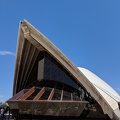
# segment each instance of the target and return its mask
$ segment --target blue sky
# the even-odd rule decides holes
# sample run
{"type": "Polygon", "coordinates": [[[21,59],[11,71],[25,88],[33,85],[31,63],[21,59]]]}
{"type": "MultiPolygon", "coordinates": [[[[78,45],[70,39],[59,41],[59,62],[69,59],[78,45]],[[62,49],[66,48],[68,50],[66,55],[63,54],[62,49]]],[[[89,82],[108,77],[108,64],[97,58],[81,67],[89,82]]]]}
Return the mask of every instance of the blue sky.
{"type": "Polygon", "coordinates": [[[52,42],[77,66],[83,67],[88,69],[100,77],[112,87],[120,94],[120,9],[119,4],[120,6],[120,0],[33,0],[0,0],[0,101],[4,102],[9,99],[12,95],[14,74],[15,58],[17,43],[18,30],[20,19],[22,22],[25,18],[28,21],[40,31],[52,42]]]}

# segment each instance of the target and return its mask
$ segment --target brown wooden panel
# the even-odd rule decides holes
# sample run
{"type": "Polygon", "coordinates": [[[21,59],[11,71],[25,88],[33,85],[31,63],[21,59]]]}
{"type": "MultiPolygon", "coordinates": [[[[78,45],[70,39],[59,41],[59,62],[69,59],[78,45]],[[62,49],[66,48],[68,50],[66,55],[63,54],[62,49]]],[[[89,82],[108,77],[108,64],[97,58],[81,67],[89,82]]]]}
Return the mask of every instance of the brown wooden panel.
{"type": "Polygon", "coordinates": [[[32,87],[29,91],[25,93],[23,97],[22,96],[21,100],[25,100],[35,91],[35,87],[32,87]]]}
{"type": "Polygon", "coordinates": [[[63,100],[63,91],[62,89],[61,96],[61,100],[63,100]]]}
{"type": "Polygon", "coordinates": [[[34,99],[35,100],[39,100],[41,96],[42,96],[45,91],[45,87],[44,86],[34,99]]]}
{"type": "Polygon", "coordinates": [[[48,100],[51,100],[54,94],[54,88],[53,88],[48,98],[48,100]]]}

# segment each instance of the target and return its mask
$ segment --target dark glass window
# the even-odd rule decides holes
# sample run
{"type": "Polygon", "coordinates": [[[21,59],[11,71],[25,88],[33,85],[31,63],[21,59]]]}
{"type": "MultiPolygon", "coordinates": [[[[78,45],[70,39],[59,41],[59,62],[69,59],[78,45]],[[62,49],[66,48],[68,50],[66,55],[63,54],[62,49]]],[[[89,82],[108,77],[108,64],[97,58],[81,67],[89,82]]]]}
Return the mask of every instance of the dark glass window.
{"type": "Polygon", "coordinates": [[[39,93],[40,89],[35,89],[35,91],[25,100],[33,100],[35,96],[39,93]]]}
{"type": "Polygon", "coordinates": [[[63,72],[60,68],[56,69],[58,70],[58,76],[57,81],[64,83],[64,77],[63,72]]]}
{"type": "Polygon", "coordinates": [[[78,91],[76,91],[72,94],[73,100],[80,100],[80,95],[78,91]]]}
{"type": "Polygon", "coordinates": [[[53,66],[51,66],[51,80],[57,80],[57,66],[53,64],[53,66]]]}
{"type": "Polygon", "coordinates": [[[51,89],[46,89],[44,93],[41,97],[40,100],[47,100],[51,92],[51,89]]]}
{"type": "MultiPolygon", "coordinates": [[[[42,67],[38,69],[40,70],[38,71],[42,71],[43,69],[43,79],[40,79],[40,81],[45,81],[45,86],[52,88],[56,87],[55,88],[57,89],[66,91],[72,94],[71,95],[71,96],[69,95],[64,94],[64,97],[63,98],[68,99],[72,96],[71,100],[72,99],[75,100],[83,100],[87,98],[88,98],[86,93],[87,93],[84,87],[78,83],[77,82],[73,76],[56,60],[49,54],[46,52],[41,53],[43,52],[41,52],[40,56],[40,60],[41,62],[38,63],[40,63],[39,68],[41,64],[42,67]],[[42,60],[43,60],[44,60],[43,63],[42,60]]],[[[50,93],[51,92],[46,90],[42,97],[40,98],[42,99],[46,99],[47,95],[45,95],[50,93]]],[[[58,99],[57,96],[58,95],[62,94],[58,92],[55,92],[53,96],[53,99],[58,99]]],[[[42,74],[38,72],[39,76],[42,76],[42,74]]]]}
{"type": "Polygon", "coordinates": [[[60,100],[61,98],[61,94],[62,90],[59,90],[55,89],[54,94],[52,98],[52,100],[60,100]]]}
{"type": "Polygon", "coordinates": [[[67,92],[64,91],[63,94],[63,100],[71,100],[71,93],[67,92]]]}
{"type": "Polygon", "coordinates": [[[60,82],[59,81],[56,87],[56,89],[63,90],[64,88],[64,84],[60,82]]]}
{"type": "Polygon", "coordinates": [[[51,69],[50,71],[50,66],[46,66],[44,72],[44,79],[51,80],[50,78],[51,76],[51,71],[50,73],[51,69]]]}
{"type": "Polygon", "coordinates": [[[69,85],[77,89],[77,85],[78,86],[74,79],[75,78],[72,78],[70,74],[64,69],[66,68],[64,68],[51,57],[50,56],[49,54],[48,56],[46,52],[45,56],[44,61],[45,59],[44,66],[44,78],[42,79],[52,80],[61,82],[69,85]]]}

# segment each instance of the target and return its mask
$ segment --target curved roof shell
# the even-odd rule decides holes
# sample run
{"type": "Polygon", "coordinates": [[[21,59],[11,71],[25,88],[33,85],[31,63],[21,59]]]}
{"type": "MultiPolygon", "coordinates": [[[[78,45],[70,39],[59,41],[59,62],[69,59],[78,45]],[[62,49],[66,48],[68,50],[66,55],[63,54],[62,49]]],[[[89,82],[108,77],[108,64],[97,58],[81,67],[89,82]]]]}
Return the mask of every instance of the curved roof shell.
{"type": "Polygon", "coordinates": [[[100,78],[90,71],[84,68],[78,67],[78,68],[88,79],[94,86],[102,90],[103,92],[107,94],[115,100],[115,101],[120,102],[120,95],[110,86],[104,81],[100,78]]]}
{"type": "Polygon", "coordinates": [[[120,102],[120,95],[110,86],[104,81],[100,78],[90,71],[84,68],[78,67],[79,70],[85,75],[88,80],[96,89],[102,97],[105,102],[113,109],[114,113],[114,114],[118,116],[119,119],[120,117],[120,112],[118,103],[120,102]]]}
{"type": "Polygon", "coordinates": [[[34,62],[40,51],[45,50],[47,51],[58,61],[75,77],[78,83],[82,84],[85,88],[91,95],[99,104],[103,110],[105,114],[109,114],[108,115],[111,119],[115,118],[115,117],[120,119],[120,112],[119,108],[118,103],[120,100],[120,98],[118,94],[108,85],[105,82],[89,71],[85,69],[81,68],[77,68],[58,48],[52,43],[40,32],[35,28],[28,22],[25,19],[25,21],[20,23],[18,39],[18,43],[17,52],[15,69],[14,82],[13,94],[16,94],[19,90],[23,89],[25,77],[24,79],[24,75],[25,76],[29,73],[31,64],[34,63],[34,62]],[[31,43],[34,48],[31,49],[31,43]],[[25,42],[25,39],[29,40],[27,41],[29,42],[25,42]],[[29,56],[29,59],[26,58],[26,56],[29,56]],[[21,65],[23,65],[23,68],[21,68],[20,69],[21,65]],[[27,61],[27,68],[25,65],[27,61]],[[106,86],[106,90],[105,88],[106,86]]]}

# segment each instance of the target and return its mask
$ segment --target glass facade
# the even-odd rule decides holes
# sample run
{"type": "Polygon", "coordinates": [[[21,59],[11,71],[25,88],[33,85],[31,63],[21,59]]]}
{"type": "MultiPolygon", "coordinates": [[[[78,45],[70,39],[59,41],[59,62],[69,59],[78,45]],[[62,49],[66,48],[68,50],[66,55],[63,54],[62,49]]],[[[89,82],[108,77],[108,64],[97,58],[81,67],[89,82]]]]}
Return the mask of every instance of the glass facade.
{"type": "MultiPolygon", "coordinates": [[[[76,82],[75,78],[67,71],[65,67],[64,67],[49,54],[48,53],[44,51],[45,52],[41,52],[39,56],[38,67],[38,81],[42,82],[42,80],[44,84],[43,85],[48,87],[55,88],[59,90],[63,90],[67,92],[65,93],[64,91],[63,98],[65,100],[69,99],[76,100],[85,100],[90,96],[83,86],[76,82]]],[[[55,99],[55,94],[57,93],[54,93],[53,99],[55,99]]],[[[57,97],[56,99],[58,99],[57,97]]],[[[89,102],[89,99],[88,100],[89,102]]]]}
{"type": "Polygon", "coordinates": [[[99,114],[100,116],[104,114],[103,113],[100,107],[83,86],[79,83],[77,81],[67,69],[63,66],[48,53],[44,51],[42,51],[41,53],[40,51],[38,58],[37,58],[33,68],[30,75],[29,80],[26,84],[26,87],[15,95],[14,97],[10,99],[9,103],[10,107],[11,105],[12,111],[18,111],[18,113],[15,118],[19,117],[24,118],[31,118],[31,115],[34,119],[36,117],[40,118],[43,116],[47,117],[48,116],[52,116],[52,118],[57,117],[59,118],[64,116],[69,118],[73,117],[78,118],[86,118],[86,116],[91,117],[96,114],[96,118],[97,118],[99,114]],[[96,110],[96,107],[98,111],[94,112],[93,110],[96,110]]]}
{"type": "Polygon", "coordinates": [[[75,88],[78,88],[78,83],[74,81],[76,80],[71,76],[71,75],[70,73],[66,71],[66,69],[62,66],[53,58],[48,54],[49,53],[44,52],[43,51],[42,56],[39,62],[38,75],[38,80],[43,80],[41,79],[49,80],[58,81],[66,84],[71,86],[75,88]]]}

